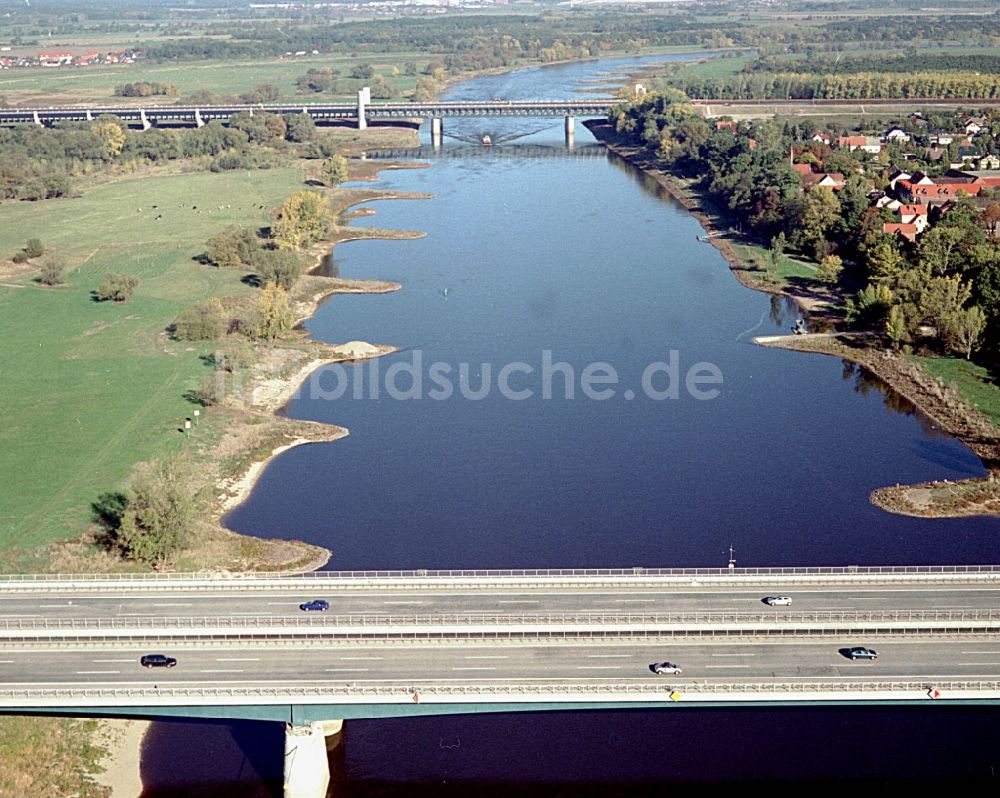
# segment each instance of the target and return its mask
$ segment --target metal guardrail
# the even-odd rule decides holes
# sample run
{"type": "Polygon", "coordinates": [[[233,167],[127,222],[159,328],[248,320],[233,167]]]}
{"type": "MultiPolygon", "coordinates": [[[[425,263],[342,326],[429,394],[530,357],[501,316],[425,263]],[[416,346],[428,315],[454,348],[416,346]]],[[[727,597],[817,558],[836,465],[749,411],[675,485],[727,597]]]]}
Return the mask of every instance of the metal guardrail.
{"type": "Polygon", "coordinates": [[[731,682],[686,682],[680,678],[670,683],[530,683],[509,684],[412,682],[391,684],[292,686],[177,687],[166,683],[157,687],[0,688],[0,706],[15,702],[22,706],[31,706],[31,702],[59,702],[66,706],[118,702],[128,705],[143,700],[153,706],[166,703],[208,704],[265,701],[311,703],[349,699],[354,703],[368,699],[411,704],[415,692],[423,702],[476,698],[495,700],[558,696],[588,699],[658,696],[669,702],[672,692],[679,691],[681,695],[716,694],[828,694],[924,692],[934,688],[945,696],[949,693],[1000,693],[1000,680],[950,680],[929,682],[925,680],[835,680],[731,682]]]}
{"type": "Polygon", "coordinates": [[[541,613],[431,613],[396,615],[367,614],[280,616],[136,616],[105,618],[0,618],[0,631],[143,630],[151,627],[185,629],[309,628],[318,630],[342,627],[473,626],[542,625],[645,625],[660,626],[694,624],[776,625],[848,623],[961,622],[1000,621],[1000,609],[979,610],[880,610],[858,611],[753,612],[607,613],[583,612],[541,613]]]}
{"type": "Polygon", "coordinates": [[[683,577],[815,576],[845,576],[849,577],[919,575],[1000,575],[1000,565],[936,565],[868,566],[849,565],[845,566],[766,567],[734,568],[660,568],[656,567],[541,569],[436,569],[315,571],[302,574],[275,572],[236,573],[226,572],[103,574],[10,574],[0,576],[0,586],[36,582],[104,582],[109,583],[148,582],[169,582],[211,580],[218,583],[234,583],[265,580],[314,580],[318,582],[366,579],[414,579],[576,578],[683,577]]]}

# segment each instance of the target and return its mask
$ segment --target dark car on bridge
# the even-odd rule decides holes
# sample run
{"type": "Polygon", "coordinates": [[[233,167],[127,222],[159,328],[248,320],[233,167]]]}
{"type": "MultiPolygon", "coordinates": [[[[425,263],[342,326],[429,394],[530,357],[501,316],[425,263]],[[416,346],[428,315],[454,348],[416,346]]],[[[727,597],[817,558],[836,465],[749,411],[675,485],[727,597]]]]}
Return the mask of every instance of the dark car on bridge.
{"type": "Polygon", "coordinates": [[[846,650],[845,655],[853,660],[861,659],[874,660],[878,658],[878,653],[873,649],[865,647],[853,647],[846,650]]]}
{"type": "Polygon", "coordinates": [[[149,654],[141,657],[140,662],[142,666],[147,668],[162,667],[171,668],[176,666],[177,662],[176,658],[170,657],[163,654],[149,654]]]}
{"type": "Polygon", "coordinates": [[[305,611],[325,611],[329,609],[329,602],[323,599],[314,600],[305,602],[299,605],[300,610],[305,611]]]}

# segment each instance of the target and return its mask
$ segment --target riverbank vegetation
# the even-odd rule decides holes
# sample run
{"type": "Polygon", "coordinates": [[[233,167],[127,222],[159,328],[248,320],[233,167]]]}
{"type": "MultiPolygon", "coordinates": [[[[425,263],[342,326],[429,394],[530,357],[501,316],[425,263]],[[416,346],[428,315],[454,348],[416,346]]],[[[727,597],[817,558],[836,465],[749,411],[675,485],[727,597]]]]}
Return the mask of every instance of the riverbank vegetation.
{"type": "MultiPolygon", "coordinates": [[[[1000,407],[1000,393],[992,378],[1000,357],[1000,294],[1000,241],[993,234],[999,209],[991,187],[975,184],[976,173],[948,172],[953,195],[933,208],[931,224],[908,238],[898,234],[891,206],[918,217],[921,206],[905,205],[887,193],[890,176],[911,178],[860,148],[871,139],[844,138],[839,149],[828,146],[837,136],[802,127],[800,121],[710,122],[698,116],[683,93],[668,88],[657,94],[634,97],[614,110],[611,119],[617,139],[637,152],[648,168],[668,173],[696,205],[699,201],[715,212],[717,224],[735,240],[718,244],[751,285],[773,291],[779,277],[786,292],[804,299],[808,308],[822,298],[824,322],[870,332],[866,347],[893,352],[893,358],[870,358],[847,349],[851,360],[874,364],[905,389],[918,382],[898,353],[922,355],[912,362],[927,367],[921,374],[937,376],[954,389],[922,390],[918,406],[940,415],[943,405],[960,404],[962,423],[951,417],[947,428],[973,446],[991,468],[1000,463],[995,410],[984,415],[981,406],[1000,407]],[[959,362],[974,359],[979,379],[955,380],[959,362]],[[799,263],[804,273],[788,269],[799,263]],[[754,271],[769,277],[755,280],[754,271]]],[[[802,345],[812,351],[830,351],[828,345],[809,340],[802,345]]],[[[978,507],[983,507],[980,487],[975,494],[978,507]]],[[[991,131],[992,115],[981,126],[991,131]]]]}

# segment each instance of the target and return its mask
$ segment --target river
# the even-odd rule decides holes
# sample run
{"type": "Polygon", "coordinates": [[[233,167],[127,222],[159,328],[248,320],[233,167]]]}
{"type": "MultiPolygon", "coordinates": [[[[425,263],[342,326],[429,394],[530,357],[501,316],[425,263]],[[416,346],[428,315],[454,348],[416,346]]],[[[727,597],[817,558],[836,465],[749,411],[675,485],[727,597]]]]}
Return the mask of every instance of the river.
{"type": "MultiPolygon", "coordinates": [[[[869,505],[868,492],[886,484],[982,475],[979,459],[865,374],[832,358],[756,347],[751,337],[787,331],[798,315],[786,302],[741,287],[715,249],[697,241],[699,225],[651,182],[599,148],[580,124],[572,152],[563,143],[562,120],[446,120],[444,150],[421,149],[429,169],[387,172],[382,185],[435,194],[433,200],[378,202],[364,224],[427,231],[420,240],[352,242],[338,246],[329,267],[344,276],[398,280],[404,288],[390,295],[335,297],[306,326],[318,340],[396,343],[403,351],[369,365],[318,371],[287,409],[291,416],[346,425],[352,434],[339,442],[295,448],[269,465],[249,500],[226,519],[235,531],[306,540],[329,547],[335,569],[723,565],[731,543],[741,565],[886,564],[996,562],[1000,549],[998,520],[929,521],[890,515],[869,505]]],[[[862,709],[576,713],[350,722],[333,768],[337,794],[419,796],[469,790],[505,795],[513,786],[532,795],[645,794],[664,782],[909,777],[952,779],[991,773],[999,714],[972,708],[916,710],[862,709]]],[[[281,780],[280,730],[255,724],[162,724],[153,726],[142,767],[148,795],[217,794],[227,782],[236,796],[263,794],[281,780]],[[177,761],[203,762],[189,778],[177,761]]],[[[562,99],[637,59],[538,68],[472,80],[455,88],[447,98],[562,99]]]]}

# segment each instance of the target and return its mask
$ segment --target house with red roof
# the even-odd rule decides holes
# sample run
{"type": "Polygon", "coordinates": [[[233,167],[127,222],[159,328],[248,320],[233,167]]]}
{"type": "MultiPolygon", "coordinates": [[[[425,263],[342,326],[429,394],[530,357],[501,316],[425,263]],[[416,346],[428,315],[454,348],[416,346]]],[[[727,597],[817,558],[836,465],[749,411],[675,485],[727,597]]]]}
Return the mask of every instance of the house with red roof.
{"type": "Polygon", "coordinates": [[[885,223],[883,226],[883,232],[887,234],[899,237],[911,243],[915,242],[919,232],[915,224],[893,223],[885,223]]]}

